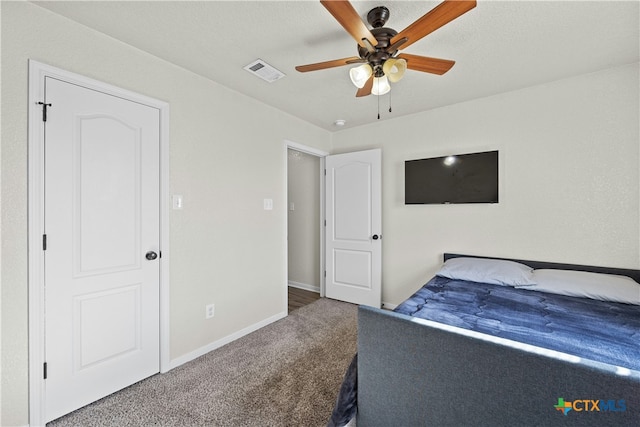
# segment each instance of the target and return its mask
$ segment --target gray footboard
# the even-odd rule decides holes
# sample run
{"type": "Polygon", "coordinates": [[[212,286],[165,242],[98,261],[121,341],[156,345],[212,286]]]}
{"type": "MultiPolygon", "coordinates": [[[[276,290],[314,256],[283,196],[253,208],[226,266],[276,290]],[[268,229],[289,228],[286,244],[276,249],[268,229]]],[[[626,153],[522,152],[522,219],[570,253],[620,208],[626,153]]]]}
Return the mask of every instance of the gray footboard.
{"type": "Polygon", "coordinates": [[[640,425],[640,378],[635,371],[624,377],[607,365],[578,363],[531,352],[502,343],[488,341],[432,326],[404,315],[369,307],[361,306],[358,313],[358,427],[395,426],[634,426],[640,425]],[[581,401],[565,415],[554,408],[560,397],[568,402],[581,401]]]}

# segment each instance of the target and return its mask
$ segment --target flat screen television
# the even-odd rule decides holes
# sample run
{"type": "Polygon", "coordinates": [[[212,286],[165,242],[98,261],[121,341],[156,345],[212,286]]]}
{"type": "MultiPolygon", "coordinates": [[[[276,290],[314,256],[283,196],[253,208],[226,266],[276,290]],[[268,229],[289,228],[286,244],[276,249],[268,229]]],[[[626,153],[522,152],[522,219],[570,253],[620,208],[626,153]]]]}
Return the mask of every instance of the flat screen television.
{"type": "Polygon", "coordinates": [[[452,204],[475,203],[498,203],[498,151],[483,152],[405,161],[405,204],[452,204]]]}

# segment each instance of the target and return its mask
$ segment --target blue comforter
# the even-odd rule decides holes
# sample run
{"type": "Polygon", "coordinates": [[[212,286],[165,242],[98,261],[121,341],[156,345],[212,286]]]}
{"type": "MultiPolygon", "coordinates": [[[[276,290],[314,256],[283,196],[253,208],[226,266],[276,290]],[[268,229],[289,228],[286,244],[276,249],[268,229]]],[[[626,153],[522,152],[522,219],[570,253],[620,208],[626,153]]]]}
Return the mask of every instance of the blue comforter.
{"type": "Polygon", "coordinates": [[[436,276],[394,310],[397,312],[454,326],[566,353],[588,359],[640,371],[640,306],[552,294],[523,289],[457,280],[436,276]]]}

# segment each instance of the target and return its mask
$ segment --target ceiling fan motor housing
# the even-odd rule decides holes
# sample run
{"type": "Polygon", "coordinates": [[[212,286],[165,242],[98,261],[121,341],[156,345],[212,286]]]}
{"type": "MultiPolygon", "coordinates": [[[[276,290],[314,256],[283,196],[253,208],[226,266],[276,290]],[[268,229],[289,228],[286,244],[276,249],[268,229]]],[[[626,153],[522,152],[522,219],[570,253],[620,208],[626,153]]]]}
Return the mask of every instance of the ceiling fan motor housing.
{"type": "Polygon", "coordinates": [[[378,43],[375,47],[375,51],[371,52],[365,47],[358,45],[358,53],[360,57],[368,62],[374,71],[375,76],[379,77],[384,74],[382,71],[382,66],[386,60],[392,57],[398,50],[387,51],[390,44],[390,40],[398,33],[393,29],[384,27],[390,15],[389,10],[382,5],[371,10],[367,15],[367,19],[369,23],[373,28],[371,32],[376,39],[378,43]]]}
{"type": "Polygon", "coordinates": [[[371,67],[381,66],[384,62],[395,54],[398,50],[388,51],[387,49],[390,45],[390,41],[398,32],[390,28],[381,27],[372,29],[371,32],[378,42],[373,52],[369,52],[367,48],[358,45],[358,52],[360,57],[370,63],[371,67]]]}

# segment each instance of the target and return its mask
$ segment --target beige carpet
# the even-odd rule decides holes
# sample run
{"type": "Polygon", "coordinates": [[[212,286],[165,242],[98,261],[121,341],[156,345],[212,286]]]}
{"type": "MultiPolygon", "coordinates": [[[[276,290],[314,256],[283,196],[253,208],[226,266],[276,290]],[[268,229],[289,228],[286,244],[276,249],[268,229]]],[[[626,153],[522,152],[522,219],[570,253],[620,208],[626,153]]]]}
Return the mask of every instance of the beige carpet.
{"type": "Polygon", "coordinates": [[[266,426],[325,426],[329,419],[344,374],[356,350],[356,306],[324,298],[294,311],[289,316],[167,373],[154,376],[48,424],[55,427],[72,426],[266,426]]]}

